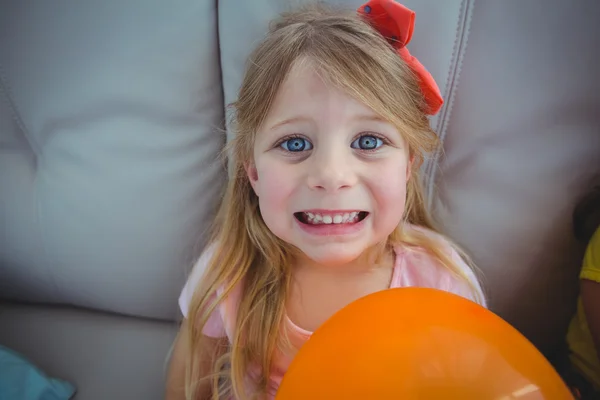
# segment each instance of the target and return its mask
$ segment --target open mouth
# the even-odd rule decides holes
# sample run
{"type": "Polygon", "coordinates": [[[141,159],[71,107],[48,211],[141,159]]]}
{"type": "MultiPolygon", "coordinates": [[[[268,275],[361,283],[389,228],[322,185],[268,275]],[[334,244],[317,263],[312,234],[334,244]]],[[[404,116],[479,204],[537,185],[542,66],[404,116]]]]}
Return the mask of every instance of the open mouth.
{"type": "Polygon", "coordinates": [[[352,211],[354,212],[336,213],[329,214],[327,213],[301,212],[294,213],[294,216],[299,222],[310,225],[318,225],[341,224],[354,224],[360,222],[366,218],[369,213],[364,211],[352,211]]]}

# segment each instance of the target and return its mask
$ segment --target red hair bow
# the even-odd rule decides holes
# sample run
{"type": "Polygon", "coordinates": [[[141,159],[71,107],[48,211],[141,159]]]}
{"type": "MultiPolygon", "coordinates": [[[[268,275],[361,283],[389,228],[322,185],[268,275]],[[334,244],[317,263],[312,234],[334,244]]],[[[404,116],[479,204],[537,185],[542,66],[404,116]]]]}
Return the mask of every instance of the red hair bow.
{"type": "Polygon", "coordinates": [[[400,56],[409,66],[417,76],[427,105],[426,114],[434,115],[439,111],[443,104],[443,98],[439,89],[433,77],[417,59],[411,55],[405,46],[410,42],[413,33],[415,18],[415,12],[402,5],[392,0],[371,0],[359,8],[358,12],[366,18],[370,25],[386,38],[391,45],[395,48],[400,56]]]}

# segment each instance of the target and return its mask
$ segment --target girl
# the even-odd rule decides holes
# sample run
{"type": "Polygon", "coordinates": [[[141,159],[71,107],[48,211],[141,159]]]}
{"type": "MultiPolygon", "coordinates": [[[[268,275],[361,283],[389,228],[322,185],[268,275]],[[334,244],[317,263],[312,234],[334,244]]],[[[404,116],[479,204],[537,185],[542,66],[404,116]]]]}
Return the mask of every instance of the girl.
{"type": "Polygon", "coordinates": [[[425,153],[434,150],[438,144],[436,134],[430,129],[427,114],[435,114],[442,104],[439,91],[430,75],[404,47],[412,34],[414,12],[392,1],[372,0],[356,12],[346,13],[317,5],[282,15],[250,58],[237,101],[234,105],[236,137],[232,144],[234,176],[229,183],[217,217],[214,238],[194,269],[179,299],[185,319],[174,349],[168,383],[168,399],[220,399],[273,398],[285,372],[298,349],[322,323],[346,305],[368,294],[393,287],[419,286],[437,288],[486,304],[477,278],[456,246],[434,229],[420,185],[419,170],[425,153]]]}
{"type": "Polygon", "coordinates": [[[572,370],[567,373],[565,379],[574,389],[576,395],[583,399],[595,399],[600,398],[600,291],[600,185],[594,188],[578,205],[574,213],[574,229],[576,238],[587,245],[580,276],[580,296],[577,307],[577,311],[570,324],[567,336],[572,370]]]}

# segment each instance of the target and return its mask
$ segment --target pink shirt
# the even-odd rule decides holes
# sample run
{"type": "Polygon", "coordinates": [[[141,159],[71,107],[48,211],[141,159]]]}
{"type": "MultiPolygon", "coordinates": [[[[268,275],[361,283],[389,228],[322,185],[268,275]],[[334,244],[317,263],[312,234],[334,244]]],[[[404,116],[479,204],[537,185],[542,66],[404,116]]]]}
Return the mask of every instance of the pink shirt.
{"type": "MultiPolygon", "coordinates": [[[[400,247],[395,249],[396,257],[390,288],[411,287],[421,287],[434,288],[453,293],[474,301],[477,297],[468,284],[459,279],[427,253],[416,249],[408,249],[400,247]]],[[[226,336],[231,339],[235,322],[240,290],[234,290],[219,307],[217,312],[212,314],[202,332],[207,336],[217,338],[226,336]]],[[[183,314],[187,317],[188,309],[194,290],[202,276],[207,264],[211,258],[212,252],[210,247],[200,258],[193,270],[179,298],[179,304],[183,314]]],[[[286,371],[292,360],[283,353],[277,353],[274,358],[269,387],[270,399],[274,398],[276,392],[286,371]]],[[[310,338],[312,332],[307,331],[295,325],[287,316],[285,321],[289,334],[290,340],[298,348],[310,338]]],[[[473,272],[463,261],[458,254],[451,246],[447,245],[447,250],[453,259],[464,273],[471,281],[479,294],[479,298],[484,298],[481,288],[473,272]]],[[[260,372],[256,369],[248,372],[251,378],[260,372]]]]}

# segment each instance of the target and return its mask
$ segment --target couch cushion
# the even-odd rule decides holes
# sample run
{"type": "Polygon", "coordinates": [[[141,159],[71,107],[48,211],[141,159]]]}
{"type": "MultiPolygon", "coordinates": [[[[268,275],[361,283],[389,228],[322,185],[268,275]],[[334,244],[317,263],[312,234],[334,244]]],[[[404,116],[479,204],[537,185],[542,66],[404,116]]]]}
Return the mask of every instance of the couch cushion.
{"type": "Polygon", "coordinates": [[[469,249],[484,273],[492,308],[532,339],[546,352],[563,341],[567,326],[574,310],[581,251],[572,238],[571,217],[574,203],[600,176],[600,33],[598,22],[600,1],[567,2],[536,0],[490,1],[474,1],[469,35],[453,102],[447,104],[447,121],[438,131],[444,136],[445,153],[435,180],[437,191],[435,210],[448,231],[469,249]]]}
{"type": "Polygon", "coordinates": [[[178,3],[137,0],[125,2],[64,2],[4,3],[0,15],[0,219],[0,295],[7,298],[41,302],[58,302],[157,318],[175,318],[178,314],[176,300],[194,256],[192,246],[202,243],[222,187],[223,165],[216,160],[226,138],[222,135],[223,107],[216,33],[215,2],[206,0],[178,3]]]}
{"type": "Polygon", "coordinates": [[[138,399],[151,400],[164,398],[165,369],[169,351],[178,330],[175,323],[153,321],[60,307],[19,305],[0,302],[0,344],[20,353],[49,375],[64,379],[74,384],[77,390],[74,400],[122,400],[138,399]]]}

